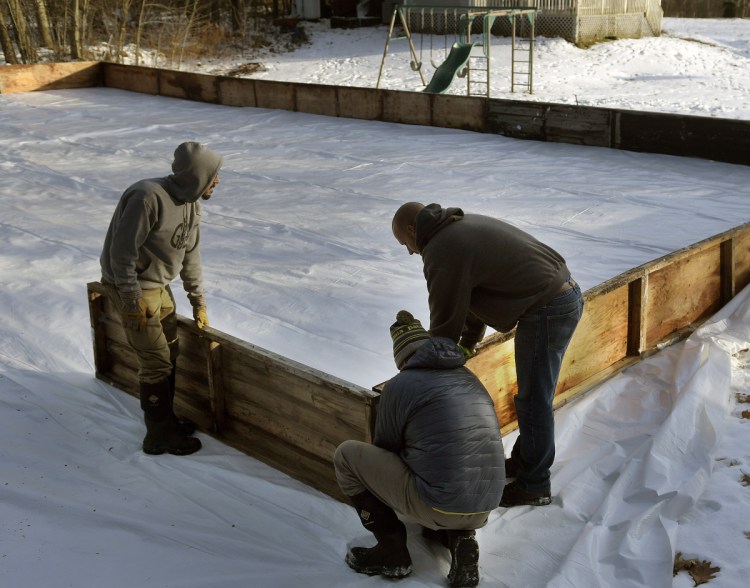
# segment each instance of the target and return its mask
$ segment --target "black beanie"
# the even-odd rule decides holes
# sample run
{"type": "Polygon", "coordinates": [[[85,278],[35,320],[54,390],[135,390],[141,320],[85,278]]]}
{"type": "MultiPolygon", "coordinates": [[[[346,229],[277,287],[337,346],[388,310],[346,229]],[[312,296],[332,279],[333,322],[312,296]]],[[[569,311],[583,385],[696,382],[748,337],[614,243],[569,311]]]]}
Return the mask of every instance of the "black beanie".
{"type": "Polygon", "coordinates": [[[402,363],[430,338],[429,333],[424,330],[419,320],[415,319],[412,314],[405,310],[400,310],[397,315],[396,322],[390,327],[390,331],[393,342],[393,352],[396,365],[400,369],[402,363]]]}

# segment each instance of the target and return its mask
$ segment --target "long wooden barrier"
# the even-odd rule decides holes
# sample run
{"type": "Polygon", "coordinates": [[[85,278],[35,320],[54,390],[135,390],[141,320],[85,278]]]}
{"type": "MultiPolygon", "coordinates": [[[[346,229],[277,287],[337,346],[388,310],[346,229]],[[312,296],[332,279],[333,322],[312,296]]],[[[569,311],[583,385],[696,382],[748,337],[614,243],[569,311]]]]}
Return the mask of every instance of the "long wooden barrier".
{"type": "Polygon", "coordinates": [[[101,62],[0,66],[0,93],[96,86],[103,86],[137,92],[239,107],[254,107],[287,110],[329,116],[449,128],[502,135],[514,138],[575,144],[694,157],[739,164],[750,164],[750,121],[522,101],[400,91],[272,81],[211,75],[101,62]]]}
{"type": "MultiPolygon", "coordinates": [[[[191,320],[179,316],[180,355],[177,366],[178,410],[196,422],[203,431],[338,499],[343,499],[335,480],[332,459],[336,445],[347,439],[371,441],[380,385],[369,391],[212,329],[198,330],[191,320]]],[[[555,403],[557,408],[649,354],[686,336],[750,282],[750,222],[624,273],[585,292],[585,312],[564,360],[555,403]]],[[[137,359],[127,345],[117,310],[112,307],[98,282],[87,284],[97,377],[137,397],[137,359]]],[[[487,337],[468,365],[491,392],[504,434],[517,427],[513,398],[517,389],[514,364],[513,333],[487,337]]]]}
{"type": "MultiPolygon", "coordinates": [[[[101,86],[225,105],[284,109],[333,116],[455,128],[542,140],[678,154],[746,164],[750,162],[750,121],[735,121],[465,97],[232,78],[95,62],[0,67],[0,93],[101,86]]],[[[368,391],[213,329],[197,330],[191,321],[179,316],[178,324],[182,352],[178,364],[178,408],[207,432],[330,495],[341,498],[332,470],[332,452],[343,439],[371,440],[380,387],[368,391]]],[[[684,336],[750,283],[750,222],[629,271],[587,291],[584,315],[566,356],[556,396],[557,407],[654,351],[684,336]]],[[[98,282],[87,285],[97,377],[137,396],[137,360],[126,343],[118,313],[110,307],[98,282]]],[[[490,390],[504,433],[515,427],[514,395],[516,389],[512,334],[488,337],[468,364],[490,390]]]]}
{"type": "MultiPolygon", "coordinates": [[[[628,271],[593,288],[584,293],[585,305],[583,316],[565,356],[555,398],[557,408],[644,357],[690,334],[700,323],[713,314],[750,282],[750,222],[628,271]]],[[[517,391],[513,346],[513,333],[492,335],[481,342],[476,356],[469,360],[468,365],[490,391],[504,433],[516,427],[516,416],[513,398],[517,391]]]]}
{"type": "MultiPolygon", "coordinates": [[[[208,327],[202,330],[197,329],[193,321],[178,316],[179,355],[177,364],[175,401],[177,412],[194,421],[201,430],[338,499],[343,499],[333,474],[332,456],[338,444],[347,439],[371,441],[375,410],[379,395],[373,391],[356,386],[208,327]]],[[[134,396],[139,395],[137,358],[127,343],[117,310],[113,308],[100,282],[88,283],[88,295],[96,371],[96,377],[134,396]]]]}

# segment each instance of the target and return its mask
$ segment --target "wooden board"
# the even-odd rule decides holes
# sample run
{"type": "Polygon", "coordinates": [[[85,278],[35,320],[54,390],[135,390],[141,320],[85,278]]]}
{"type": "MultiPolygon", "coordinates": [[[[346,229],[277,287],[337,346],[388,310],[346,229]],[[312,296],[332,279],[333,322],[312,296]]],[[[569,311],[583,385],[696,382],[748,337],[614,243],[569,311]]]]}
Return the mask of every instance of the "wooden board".
{"type": "Polygon", "coordinates": [[[154,68],[150,68],[139,66],[128,66],[116,64],[107,64],[104,68],[104,85],[108,87],[153,95],[159,95],[159,76],[161,70],[154,68]]]}
{"type": "Polygon", "coordinates": [[[383,120],[390,122],[418,125],[430,126],[433,122],[430,109],[431,102],[430,95],[421,93],[412,92],[383,91],[383,120]]]}
{"type": "MultiPolygon", "coordinates": [[[[371,441],[377,393],[343,381],[210,328],[198,330],[192,320],[178,317],[180,352],[177,364],[175,405],[178,413],[194,421],[201,429],[300,480],[339,499],[344,499],[336,483],[332,461],[335,448],[346,439],[371,441]]],[[[137,397],[138,393],[137,357],[127,343],[118,312],[106,297],[101,284],[94,282],[87,285],[95,355],[97,377],[137,397]]]]}
{"type": "Polygon", "coordinates": [[[85,62],[0,67],[0,93],[101,86],[233,106],[259,107],[389,122],[460,129],[502,135],[514,138],[577,144],[704,158],[745,165],[750,164],[750,121],[521,101],[494,99],[476,96],[431,95],[416,91],[381,90],[374,88],[349,88],[321,85],[234,78],[109,63],[85,62]]]}
{"type": "MultiPolygon", "coordinates": [[[[565,356],[555,396],[555,408],[562,405],[642,358],[654,353],[664,346],[684,338],[720,308],[750,280],[750,222],[628,271],[584,293],[585,304],[583,316],[565,356]]],[[[517,389],[514,366],[513,333],[505,335],[494,334],[479,345],[477,355],[466,363],[486,386],[494,400],[500,424],[505,433],[516,428],[516,416],[512,396],[517,389]]]]}
{"type": "Polygon", "coordinates": [[[383,115],[382,91],[363,88],[338,87],[339,115],[343,117],[368,120],[381,120],[383,115]]]}
{"type": "Polygon", "coordinates": [[[296,86],[296,109],[301,112],[329,116],[334,117],[338,116],[338,109],[337,90],[336,86],[330,86],[311,84],[307,85],[301,84],[296,86]]]}
{"type": "Polygon", "coordinates": [[[431,110],[433,119],[441,122],[438,126],[480,132],[485,128],[486,112],[486,99],[478,97],[472,97],[468,98],[450,95],[431,94],[431,110]]]}
{"type": "Polygon", "coordinates": [[[93,87],[103,85],[103,65],[99,62],[71,62],[65,63],[22,65],[7,65],[0,67],[0,94],[37,91],[93,87]]]}
{"type": "MultiPolygon", "coordinates": [[[[178,411],[221,440],[338,499],[344,499],[335,481],[332,459],[336,446],[346,439],[372,440],[380,385],[369,391],[212,329],[198,330],[191,321],[179,316],[180,355],[178,360],[176,406],[178,411]]],[[[750,281],[750,222],[621,274],[585,292],[584,314],[564,359],[555,399],[556,409],[667,344],[683,338],[750,281]]],[[[102,285],[95,282],[87,285],[97,377],[138,396],[137,358],[128,345],[116,310],[103,294],[102,285]]],[[[517,391],[513,333],[491,335],[480,344],[477,355],[466,363],[491,393],[503,435],[516,428],[514,397],[517,391]]]]}

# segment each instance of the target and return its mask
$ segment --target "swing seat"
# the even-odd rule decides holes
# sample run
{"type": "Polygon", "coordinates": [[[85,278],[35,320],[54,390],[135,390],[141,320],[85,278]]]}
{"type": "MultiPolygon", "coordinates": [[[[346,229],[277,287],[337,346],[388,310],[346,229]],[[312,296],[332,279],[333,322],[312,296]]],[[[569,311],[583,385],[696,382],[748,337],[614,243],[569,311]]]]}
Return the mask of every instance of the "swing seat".
{"type": "Polygon", "coordinates": [[[429,84],[423,90],[423,92],[430,93],[443,93],[449,88],[458,72],[465,67],[468,61],[472,50],[476,43],[455,42],[452,46],[449,54],[447,58],[436,70],[429,84]]]}

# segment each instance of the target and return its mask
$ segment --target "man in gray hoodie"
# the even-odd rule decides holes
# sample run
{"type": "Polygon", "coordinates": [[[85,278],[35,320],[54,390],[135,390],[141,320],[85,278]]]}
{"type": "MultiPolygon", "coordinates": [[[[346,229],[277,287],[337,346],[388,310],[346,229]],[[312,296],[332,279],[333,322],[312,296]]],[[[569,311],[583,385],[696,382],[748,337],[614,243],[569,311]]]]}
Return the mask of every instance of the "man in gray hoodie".
{"type": "Polygon", "coordinates": [[[343,442],[335,451],[334,464],[339,486],[352,502],[364,527],[375,535],[378,544],[372,548],[352,547],[345,560],[357,572],[399,578],[410,574],[411,563],[405,526],[399,518],[421,524],[424,537],[441,542],[451,553],[449,585],[455,588],[476,586],[479,579],[478,564],[479,552],[474,530],[483,526],[502,495],[505,478],[503,445],[492,399],[480,381],[464,366],[465,356],[451,339],[430,336],[410,313],[401,310],[391,328],[395,363],[401,372],[385,383],[378,405],[373,444],[352,440],[343,442]]]}
{"type": "Polygon", "coordinates": [[[177,324],[174,299],[169,283],[179,275],[192,307],[196,324],[200,329],[208,324],[203,286],[199,244],[201,207],[199,200],[208,200],[218,182],[222,157],[198,142],[184,142],[175,149],[171,174],[165,177],[141,180],[127,188],[120,198],[107,232],[100,260],[102,279],[108,297],[121,312],[121,318],[128,342],[137,355],[139,363],[140,400],[147,430],[143,443],[143,451],[148,454],[163,454],[188,455],[202,448],[200,440],[191,436],[195,429],[193,423],[177,421],[173,409],[176,358],[178,354],[177,324]]]}
{"type": "Polygon", "coordinates": [[[524,505],[541,506],[551,503],[550,469],[555,456],[553,399],[564,354],[582,314],[583,300],[580,290],[561,255],[529,234],[501,220],[477,214],[466,214],[459,208],[444,208],[437,204],[425,205],[410,201],[399,208],[392,221],[393,236],[410,252],[421,254],[428,292],[431,335],[453,339],[469,357],[483,336],[487,325],[500,332],[516,331],[514,342],[518,392],[514,400],[519,426],[519,434],[505,467],[507,476],[517,478],[505,488],[500,506],[508,507],[524,505]]]}

